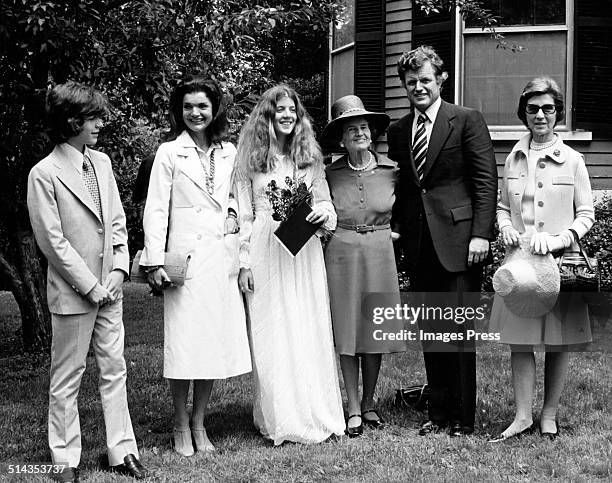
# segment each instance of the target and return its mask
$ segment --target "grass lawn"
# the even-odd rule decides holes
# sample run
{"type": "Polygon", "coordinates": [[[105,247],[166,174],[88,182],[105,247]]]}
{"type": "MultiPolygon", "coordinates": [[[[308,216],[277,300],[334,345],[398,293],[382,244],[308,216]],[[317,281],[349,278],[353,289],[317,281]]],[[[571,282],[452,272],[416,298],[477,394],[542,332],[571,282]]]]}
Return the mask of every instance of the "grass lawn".
{"type": "MultiPolygon", "coordinates": [[[[128,393],[132,419],[143,462],[152,473],[151,481],[327,481],[334,480],[354,481],[471,480],[490,481],[577,481],[610,480],[612,476],[612,359],[610,351],[572,354],[570,372],[559,415],[561,435],[554,443],[542,438],[537,433],[496,445],[487,444],[487,436],[504,428],[514,415],[508,350],[502,345],[485,346],[478,354],[478,397],[476,434],[454,440],[443,434],[420,438],[415,431],[425,414],[395,408],[393,404],[394,388],[425,382],[424,366],[419,351],[389,356],[384,360],[378,387],[381,411],[390,424],[382,431],[365,430],[364,437],[350,440],[345,437],[312,446],[286,444],[276,448],[263,440],[253,428],[251,413],[251,376],[247,375],[216,383],[206,421],[210,437],[218,450],[215,454],[181,458],[171,451],[172,411],[168,388],[162,376],[162,348],[163,344],[162,299],[149,297],[144,286],[126,284],[125,291],[126,360],[128,365],[128,393]]],[[[47,425],[48,357],[19,354],[19,313],[11,294],[0,293],[0,481],[8,479],[7,464],[48,462],[47,425]]],[[[105,452],[104,425],[97,387],[95,360],[90,354],[79,397],[83,448],[81,464],[82,481],[133,481],[100,471],[97,457],[105,452]]],[[[542,354],[538,354],[537,417],[542,403],[542,354]]],[[[12,481],[46,481],[42,478],[28,475],[12,481]]]]}

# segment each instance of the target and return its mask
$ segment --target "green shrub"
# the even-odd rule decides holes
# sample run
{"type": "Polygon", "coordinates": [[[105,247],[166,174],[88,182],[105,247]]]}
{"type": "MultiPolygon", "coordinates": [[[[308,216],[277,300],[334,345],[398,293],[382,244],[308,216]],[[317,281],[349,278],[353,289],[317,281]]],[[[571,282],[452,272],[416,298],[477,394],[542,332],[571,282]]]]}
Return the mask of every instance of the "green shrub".
{"type": "Polygon", "coordinates": [[[612,246],[612,198],[606,195],[595,204],[595,217],[596,221],[594,225],[587,235],[583,238],[583,245],[589,255],[595,255],[598,259],[602,279],[601,282],[602,291],[612,291],[612,253],[610,249],[612,246]]]}

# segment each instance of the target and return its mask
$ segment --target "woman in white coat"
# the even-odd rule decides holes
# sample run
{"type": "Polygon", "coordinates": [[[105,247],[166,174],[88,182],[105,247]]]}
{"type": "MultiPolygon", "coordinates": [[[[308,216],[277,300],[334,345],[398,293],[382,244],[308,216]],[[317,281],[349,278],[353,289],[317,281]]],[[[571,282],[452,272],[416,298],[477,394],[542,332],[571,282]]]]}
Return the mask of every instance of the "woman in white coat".
{"type": "Polygon", "coordinates": [[[187,76],[175,89],[170,100],[170,117],[175,139],[160,145],[153,164],[144,215],[145,246],[140,264],[146,266],[151,287],[158,290],[169,286],[169,278],[163,269],[164,252],[183,252],[191,255],[184,286],[167,288],[164,293],[164,377],[168,378],[175,411],[174,428],[175,451],[184,456],[194,455],[192,437],[198,451],[213,451],[214,447],[209,440],[203,424],[205,410],[212,390],[213,381],[252,371],[242,298],[237,284],[238,260],[237,211],[230,190],[236,150],[232,144],[220,141],[227,128],[222,95],[216,83],[201,76],[187,76]],[[193,407],[190,429],[187,399],[191,380],[193,380],[193,407]]]}

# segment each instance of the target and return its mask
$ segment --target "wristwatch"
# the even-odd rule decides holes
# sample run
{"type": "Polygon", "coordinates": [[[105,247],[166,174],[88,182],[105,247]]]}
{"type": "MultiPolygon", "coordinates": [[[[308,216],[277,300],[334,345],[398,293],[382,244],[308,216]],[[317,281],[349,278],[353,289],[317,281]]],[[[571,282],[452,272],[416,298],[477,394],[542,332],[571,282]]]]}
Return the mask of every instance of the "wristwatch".
{"type": "Polygon", "coordinates": [[[160,265],[156,266],[146,267],[143,269],[146,274],[152,273],[163,267],[160,265]]]}

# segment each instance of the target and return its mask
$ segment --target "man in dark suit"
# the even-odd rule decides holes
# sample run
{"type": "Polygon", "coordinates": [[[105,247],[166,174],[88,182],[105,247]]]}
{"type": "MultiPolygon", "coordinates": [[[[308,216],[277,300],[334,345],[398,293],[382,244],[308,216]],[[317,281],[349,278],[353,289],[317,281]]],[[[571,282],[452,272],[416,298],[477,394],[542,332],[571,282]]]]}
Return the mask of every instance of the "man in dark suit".
{"type": "MultiPolygon", "coordinates": [[[[412,291],[421,293],[426,306],[462,306],[464,292],[480,292],[483,264],[489,255],[489,241],[492,237],[497,195],[497,174],[494,153],[487,126],[480,112],[445,102],[440,97],[441,86],[448,76],[442,61],[431,46],[422,46],[402,55],[398,62],[398,72],[412,107],[411,112],[391,126],[388,133],[389,157],[399,163],[400,171],[393,214],[393,229],[400,234],[399,242],[406,261],[412,291]]],[[[419,328],[428,333],[456,333],[465,340],[449,344],[423,344],[425,365],[430,388],[429,419],[420,427],[419,434],[425,435],[448,427],[452,437],[473,433],[476,394],[475,357],[474,346],[466,341],[466,331],[473,327],[473,321],[420,319],[419,328]]]]}

